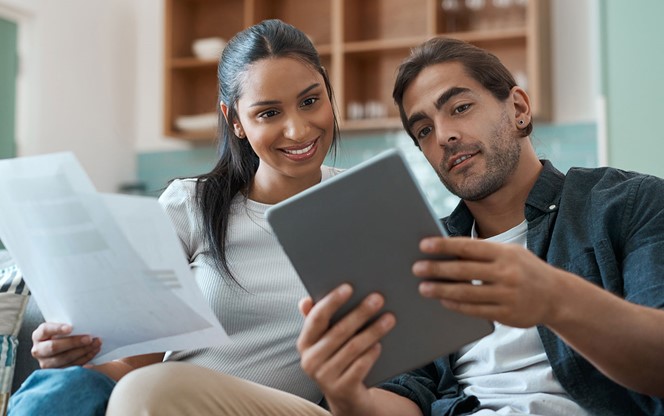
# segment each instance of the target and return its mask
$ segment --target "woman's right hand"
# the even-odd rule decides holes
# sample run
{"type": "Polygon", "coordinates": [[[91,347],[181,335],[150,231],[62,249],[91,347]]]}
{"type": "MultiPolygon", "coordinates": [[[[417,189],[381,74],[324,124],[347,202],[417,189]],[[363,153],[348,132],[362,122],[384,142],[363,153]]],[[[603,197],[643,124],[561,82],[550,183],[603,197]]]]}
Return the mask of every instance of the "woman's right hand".
{"type": "Polygon", "coordinates": [[[94,356],[98,354],[101,348],[101,340],[98,338],[94,338],[89,335],[70,335],[72,331],[72,325],[46,322],[41,324],[33,331],[32,336],[33,346],[31,350],[31,355],[39,362],[41,369],[52,368],[61,368],[73,366],[83,365],[89,362],[94,356]]]}

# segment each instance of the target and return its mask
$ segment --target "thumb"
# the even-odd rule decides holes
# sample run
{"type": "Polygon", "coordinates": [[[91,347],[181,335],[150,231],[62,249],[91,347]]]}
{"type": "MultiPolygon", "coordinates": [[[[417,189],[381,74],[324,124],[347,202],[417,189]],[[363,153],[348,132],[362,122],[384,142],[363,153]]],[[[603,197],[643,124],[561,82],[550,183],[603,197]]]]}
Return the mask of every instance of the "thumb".
{"type": "Polygon", "coordinates": [[[298,304],[298,308],[301,314],[305,317],[307,316],[313,307],[313,301],[311,297],[306,297],[299,300],[298,304]]]}

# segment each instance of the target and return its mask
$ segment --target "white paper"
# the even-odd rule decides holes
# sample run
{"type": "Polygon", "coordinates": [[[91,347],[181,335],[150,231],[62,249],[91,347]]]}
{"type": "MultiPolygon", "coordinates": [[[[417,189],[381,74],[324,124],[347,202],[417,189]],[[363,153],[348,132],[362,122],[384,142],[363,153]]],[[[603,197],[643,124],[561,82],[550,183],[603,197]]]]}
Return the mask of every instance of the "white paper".
{"type": "Polygon", "coordinates": [[[47,155],[12,159],[0,161],[0,238],[23,271],[24,277],[46,321],[73,324],[74,334],[90,334],[102,339],[102,349],[93,362],[98,363],[137,354],[208,347],[228,343],[228,337],[200,291],[190,270],[179,240],[168,217],[156,199],[147,197],[99,194],[72,153],[59,153],[47,155]]]}

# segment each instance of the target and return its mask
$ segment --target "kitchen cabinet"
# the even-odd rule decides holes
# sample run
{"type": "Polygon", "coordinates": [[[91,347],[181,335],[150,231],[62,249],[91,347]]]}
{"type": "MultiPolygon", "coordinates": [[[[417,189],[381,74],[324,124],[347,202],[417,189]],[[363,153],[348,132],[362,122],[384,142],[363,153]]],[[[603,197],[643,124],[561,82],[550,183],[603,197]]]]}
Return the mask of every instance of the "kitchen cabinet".
{"type": "Polygon", "coordinates": [[[549,0],[165,0],[165,82],[164,135],[187,140],[210,140],[215,137],[217,100],[216,56],[206,57],[194,56],[193,45],[198,40],[218,37],[227,40],[239,31],[264,19],[278,18],[294,25],[308,34],[316,46],[329,73],[334,88],[340,126],[343,131],[379,131],[402,128],[391,95],[397,66],[413,47],[434,36],[449,36],[470,42],[493,52],[506,64],[517,80],[530,94],[535,118],[547,120],[550,115],[549,0]]]}

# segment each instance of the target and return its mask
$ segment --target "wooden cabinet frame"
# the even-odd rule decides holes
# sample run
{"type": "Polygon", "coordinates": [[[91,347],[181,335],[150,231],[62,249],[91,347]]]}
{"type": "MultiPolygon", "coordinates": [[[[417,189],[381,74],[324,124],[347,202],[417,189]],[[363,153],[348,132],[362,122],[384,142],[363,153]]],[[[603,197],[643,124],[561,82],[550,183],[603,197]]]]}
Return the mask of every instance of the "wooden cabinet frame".
{"type": "Polygon", "coordinates": [[[401,129],[397,110],[392,101],[391,94],[397,67],[400,61],[407,56],[411,48],[434,36],[450,36],[476,44],[495,53],[512,72],[519,72],[526,80],[535,118],[547,120],[550,116],[551,104],[549,48],[549,0],[528,0],[523,21],[511,27],[472,28],[451,32],[446,31],[447,17],[441,7],[440,0],[165,0],[165,81],[164,134],[170,137],[189,140],[211,140],[215,135],[215,131],[180,131],[175,126],[176,117],[216,111],[217,103],[216,60],[202,60],[192,57],[191,44],[197,38],[220,36],[227,40],[239,31],[264,19],[279,18],[298,27],[312,38],[330,75],[334,90],[341,129],[348,131],[401,129]],[[349,104],[364,106],[368,102],[378,102],[386,115],[376,118],[352,118],[348,112],[349,104]]]}

